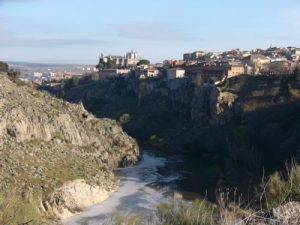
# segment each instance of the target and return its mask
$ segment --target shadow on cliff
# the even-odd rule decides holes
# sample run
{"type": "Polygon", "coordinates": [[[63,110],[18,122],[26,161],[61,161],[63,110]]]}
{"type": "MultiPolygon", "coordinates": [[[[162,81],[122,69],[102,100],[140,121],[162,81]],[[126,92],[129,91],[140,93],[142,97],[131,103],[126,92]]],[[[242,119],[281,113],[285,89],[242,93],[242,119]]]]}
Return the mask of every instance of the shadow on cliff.
{"type": "MultiPolygon", "coordinates": [[[[207,190],[213,190],[220,187],[238,187],[244,192],[249,192],[249,186],[256,187],[259,183],[263,174],[267,176],[278,170],[283,170],[285,163],[292,158],[300,159],[300,120],[299,79],[292,76],[241,76],[228,80],[219,87],[220,91],[230,92],[238,96],[232,107],[230,119],[224,123],[211,123],[211,102],[206,99],[197,101],[195,93],[195,86],[190,82],[186,82],[173,89],[162,80],[141,81],[118,79],[107,81],[84,81],[76,87],[69,87],[65,89],[63,98],[69,101],[76,102],[82,101],[86,109],[100,117],[107,117],[118,120],[121,124],[120,117],[125,114],[129,114],[129,120],[122,124],[125,131],[138,140],[140,144],[165,151],[166,155],[173,155],[175,150],[177,154],[183,154],[184,165],[179,166],[191,172],[184,181],[180,184],[182,188],[192,192],[200,192],[207,196],[207,190]],[[191,115],[196,111],[197,119],[191,115]]],[[[210,96],[208,87],[208,93],[200,93],[201,97],[210,96]]]]}

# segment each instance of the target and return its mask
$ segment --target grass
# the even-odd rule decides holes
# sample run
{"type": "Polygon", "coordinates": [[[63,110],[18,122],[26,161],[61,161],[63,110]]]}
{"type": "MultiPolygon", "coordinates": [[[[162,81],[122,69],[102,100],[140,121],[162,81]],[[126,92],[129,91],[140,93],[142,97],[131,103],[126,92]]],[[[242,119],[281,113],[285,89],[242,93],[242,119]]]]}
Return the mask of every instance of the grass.
{"type": "Polygon", "coordinates": [[[109,176],[110,174],[106,165],[98,162],[91,153],[86,152],[84,148],[72,146],[64,145],[60,148],[50,150],[47,146],[50,143],[42,143],[38,141],[31,141],[23,143],[25,151],[17,151],[14,159],[19,163],[15,170],[15,177],[10,177],[14,181],[7,181],[8,185],[0,191],[0,225],[23,224],[31,220],[30,225],[41,224],[45,221],[48,222],[52,220],[52,211],[44,212],[41,208],[42,201],[48,200],[51,193],[68,181],[79,179],[84,179],[89,183],[103,185],[102,181],[106,179],[101,176],[109,176]]]}
{"type": "Polygon", "coordinates": [[[2,225],[23,224],[38,225],[43,224],[47,224],[46,221],[48,222],[52,221],[56,221],[55,218],[51,218],[49,217],[45,218],[41,217],[40,207],[39,209],[40,204],[38,200],[37,201],[37,196],[26,196],[16,192],[13,191],[9,192],[4,192],[0,193],[0,224],[2,225]]]}
{"type": "Polygon", "coordinates": [[[196,200],[191,204],[189,205],[181,201],[181,202],[172,201],[170,202],[162,203],[158,206],[157,210],[158,224],[165,225],[187,225],[191,224],[200,225],[212,225],[216,224],[220,217],[220,215],[216,206],[212,204],[205,200],[196,200]]]}
{"type": "Polygon", "coordinates": [[[112,220],[114,225],[138,225],[145,224],[145,221],[143,217],[137,214],[126,214],[122,212],[121,213],[117,213],[114,215],[113,216],[112,220]]]}
{"type": "Polygon", "coordinates": [[[275,172],[267,181],[263,181],[261,187],[263,190],[261,196],[265,208],[270,209],[289,202],[294,201],[300,201],[300,166],[297,162],[293,161],[289,167],[287,164],[286,174],[275,172]]]}

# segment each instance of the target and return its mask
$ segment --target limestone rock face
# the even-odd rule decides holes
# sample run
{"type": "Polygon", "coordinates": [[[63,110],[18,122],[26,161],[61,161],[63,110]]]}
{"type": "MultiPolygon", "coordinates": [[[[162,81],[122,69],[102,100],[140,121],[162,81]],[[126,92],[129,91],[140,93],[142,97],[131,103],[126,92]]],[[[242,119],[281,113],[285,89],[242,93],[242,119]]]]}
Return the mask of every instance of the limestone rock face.
{"type": "Polygon", "coordinates": [[[213,85],[203,85],[205,86],[196,87],[194,91],[193,100],[191,106],[191,115],[192,119],[196,121],[200,121],[205,118],[209,118],[212,124],[222,125],[229,121],[233,116],[235,112],[235,103],[238,96],[230,92],[222,91],[217,87],[213,85]]]}
{"type": "Polygon", "coordinates": [[[26,198],[35,213],[25,213],[17,216],[12,223],[20,224],[35,218],[27,218],[28,215],[38,217],[44,213],[46,208],[36,210],[36,202],[48,202],[48,208],[56,207],[55,201],[50,201],[59,189],[64,197],[67,212],[77,211],[73,208],[81,208],[106,198],[113,188],[115,181],[112,171],[115,167],[132,165],[138,161],[140,156],[138,146],[135,140],[127,135],[115,121],[108,119],[97,119],[86,111],[82,105],[71,104],[55,98],[47,94],[26,86],[19,86],[12,82],[5,76],[0,76],[0,196],[10,196],[13,190],[15,200],[22,203],[14,206],[5,204],[0,200],[0,224],[7,224],[1,219],[12,217],[10,213],[25,210],[23,202],[26,198]],[[84,192],[88,198],[83,202],[84,192]],[[69,182],[74,182],[69,186],[64,185],[69,182]]]}
{"type": "MultiPolygon", "coordinates": [[[[39,140],[49,142],[58,139],[62,142],[80,146],[86,146],[93,145],[98,147],[99,151],[106,150],[115,146],[120,147],[118,153],[123,154],[122,158],[127,155],[133,153],[132,155],[138,155],[138,148],[135,141],[126,134],[115,121],[104,119],[95,119],[87,113],[81,105],[76,105],[64,102],[53,98],[48,95],[33,90],[25,87],[20,87],[11,82],[5,77],[0,77],[0,138],[12,138],[19,142],[34,140],[39,140]]],[[[134,158],[130,159],[134,162],[134,158]]]]}
{"type": "Polygon", "coordinates": [[[71,216],[75,213],[79,212],[90,206],[103,201],[108,198],[110,194],[114,190],[114,186],[104,189],[98,186],[87,184],[83,179],[79,179],[66,183],[62,187],[58,189],[51,195],[47,201],[43,202],[42,210],[49,211],[49,208],[58,218],[64,219],[71,216]]]}
{"type": "Polygon", "coordinates": [[[213,106],[213,107],[211,111],[211,116],[215,123],[221,124],[222,125],[230,121],[233,116],[235,112],[234,105],[235,102],[238,97],[237,95],[229,92],[225,92],[217,91],[215,91],[219,89],[215,88],[215,90],[212,94],[213,99],[212,97],[211,106],[213,106]]]}

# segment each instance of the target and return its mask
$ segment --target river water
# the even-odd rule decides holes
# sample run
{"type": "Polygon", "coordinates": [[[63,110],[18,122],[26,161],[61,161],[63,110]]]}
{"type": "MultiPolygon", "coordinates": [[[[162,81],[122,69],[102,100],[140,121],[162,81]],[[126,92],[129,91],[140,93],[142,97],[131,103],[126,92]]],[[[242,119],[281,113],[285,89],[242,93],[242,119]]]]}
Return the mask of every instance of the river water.
{"type": "Polygon", "coordinates": [[[174,194],[173,189],[175,188],[176,180],[180,179],[180,175],[171,171],[162,173],[167,164],[167,159],[162,157],[158,157],[150,154],[149,152],[145,152],[141,161],[138,165],[132,167],[120,169],[116,171],[120,179],[118,189],[106,200],[85,210],[84,212],[67,219],[63,222],[67,225],[94,225],[109,224],[113,216],[119,213],[132,214],[132,213],[141,215],[145,218],[151,219],[155,215],[155,211],[158,204],[172,198],[174,194]]]}

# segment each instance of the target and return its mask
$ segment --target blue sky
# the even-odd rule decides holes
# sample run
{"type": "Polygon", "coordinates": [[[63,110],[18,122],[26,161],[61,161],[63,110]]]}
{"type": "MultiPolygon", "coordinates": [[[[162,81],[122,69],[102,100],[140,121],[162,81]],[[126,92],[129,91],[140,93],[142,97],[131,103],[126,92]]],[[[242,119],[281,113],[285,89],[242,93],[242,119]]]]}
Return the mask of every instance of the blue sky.
{"type": "Polygon", "coordinates": [[[183,53],[197,50],[214,51],[222,51],[240,47],[246,50],[256,48],[268,48],[271,44],[281,46],[300,46],[300,0],[253,0],[249,1],[235,0],[162,0],[141,1],[134,0],[0,0],[0,60],[13,61],[71,63],[97,63],[100,52],[122,55],[132,49],[136,50],[145,58],[149,59],[153,62],[159,62],[168,58],[182,58],[183,53]]]}

